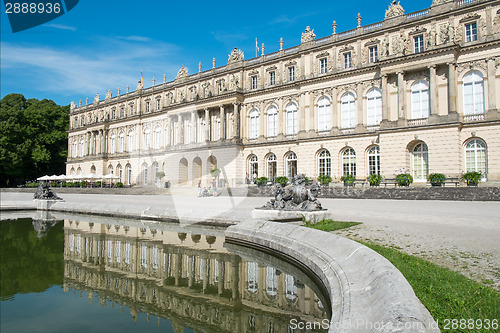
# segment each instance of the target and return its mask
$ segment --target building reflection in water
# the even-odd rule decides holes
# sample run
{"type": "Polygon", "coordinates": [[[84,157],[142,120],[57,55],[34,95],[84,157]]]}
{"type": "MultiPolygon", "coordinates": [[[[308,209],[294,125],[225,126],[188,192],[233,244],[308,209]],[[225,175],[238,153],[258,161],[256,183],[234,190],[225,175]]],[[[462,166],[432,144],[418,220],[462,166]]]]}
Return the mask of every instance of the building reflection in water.
{"type": "MultiPolygon", "coordinates": [[[[319,322],[329,317],[329,313],[323,306],[326,302],[317,288],[307,276],[290,265],[272,257],[262,254],[263,259],[241,257],[225,248],[222,233],[215,235],[180,232],[158,225],[158,230],[140,223],[134,224],[129,222],[125,225],[85,222],[65,219],[64,223],[65,247],[64,291],[88,292],[89,302],[93,301],[96,293],[102,306],[119,304],[121,312],[127,306],[134,321],[141,312],[157,316],[159,326],[161,317],[170,320],[175,332],[182,332],[184,327],[206,332],[302,332],[290,325],[291,318],[303,322],[319,322]]],[[[240,253],[250,253],[244,249],[240,253]]]]}

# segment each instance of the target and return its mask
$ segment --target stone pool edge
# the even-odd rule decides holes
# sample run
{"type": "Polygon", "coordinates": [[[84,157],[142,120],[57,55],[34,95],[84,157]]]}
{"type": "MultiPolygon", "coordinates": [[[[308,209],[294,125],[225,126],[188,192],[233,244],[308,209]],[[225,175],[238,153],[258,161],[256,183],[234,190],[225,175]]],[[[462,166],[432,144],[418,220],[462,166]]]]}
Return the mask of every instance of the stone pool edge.
{"type": "Polygon", "coordinates": [[[396,331],[439,332],[438,326],[428,311],[416,296],[411,286],[401,273],[387,259],[365,246],[353,241],[330,233],[289,224],[273,222],[248,220],[229,227],[224,233],[226,242],[272,251],[286,259],[291,257],[298,261],[321,281],[327,291],[331,302],[332,314],[329,332],[392,332],[396,331]]]}

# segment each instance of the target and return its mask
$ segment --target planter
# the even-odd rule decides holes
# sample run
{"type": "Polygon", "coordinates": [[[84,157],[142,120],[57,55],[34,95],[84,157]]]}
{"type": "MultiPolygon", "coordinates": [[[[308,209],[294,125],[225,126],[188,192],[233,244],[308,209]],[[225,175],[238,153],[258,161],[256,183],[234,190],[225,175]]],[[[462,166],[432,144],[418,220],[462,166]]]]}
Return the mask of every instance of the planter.
{"type": "Polygon", "coordinates": [[[344,186],[349,187],[355,186],[354,185],[354,181],[344,181],[344,186]]]}
{"type": "Polygon", "coordinates": [[[432,181],[431,186],[436,187],[441,187],[442,185],[442,183],[440,182],[433,182],[432,181]]]}
{"type": "Polygon", "coordinates": [[[381,183],[370,183],[370,187],[378,187],[380,184],[381,183]]]}
{"type": "Polygon", "coordinates": [[[472,187],[477,187],[478,185],[478,183],[476,182],[471,181],[467,181],[467,186],[472,187]]]}

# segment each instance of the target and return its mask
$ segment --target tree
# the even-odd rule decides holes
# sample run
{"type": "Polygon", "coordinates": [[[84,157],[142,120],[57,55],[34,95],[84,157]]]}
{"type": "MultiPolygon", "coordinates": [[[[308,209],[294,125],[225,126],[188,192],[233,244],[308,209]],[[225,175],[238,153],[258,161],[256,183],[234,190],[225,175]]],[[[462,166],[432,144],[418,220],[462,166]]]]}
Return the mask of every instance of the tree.
{"type": "Polygon", "coordinates": [[[65,164],[67,156],[67,138],[69,106],[59,106],[54,101],[45,99],[41,100],[33,99],[26,100],[22,94],[8,94],[0,102],[0,186],[14,186],[36,178],[45,174],[59,174],[65,172],[65,164]]]}

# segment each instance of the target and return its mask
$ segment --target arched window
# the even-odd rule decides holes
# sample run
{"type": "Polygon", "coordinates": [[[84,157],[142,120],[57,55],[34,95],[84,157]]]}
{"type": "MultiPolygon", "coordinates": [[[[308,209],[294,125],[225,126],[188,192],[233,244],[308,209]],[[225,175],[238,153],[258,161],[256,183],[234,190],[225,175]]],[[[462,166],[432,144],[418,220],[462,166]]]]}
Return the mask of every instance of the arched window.
{"type": "Polygon", "coordinates": [[[161,143],[161,127],[159,126],[158,125],[155,129],[155,136],[154,141],[155,149],[160,149],[161,143]]]}
{"type": "Polygon", "coordinates": [[[295,283],[295,279],[292,275],[286,274],[285,275],[285,290],[286,298],[291,301],[295,301],[297,296],[297,287],[295,283]]]}
{"type": "Polygon", "coordinates": [[[124,140],[125,140],[124,136],[124,132],[122,132],[124,131],[120,132],[119,137],[119,152],[122,153],[124,152],[124,143],[125,145],[124,140]]]}
{"type": "Polygon", "coordinates": [[[276,296],[277,294],[277,280],[276,269],[273,267],[266,267],[266,293],[270,296],[276,296]]]}
{"type": "Polygon", "coordinates": [[[278,118],[277,113],[277,109],[275,106],[271,106],[267,111],[267,136],[270,137],[276,137],[277,135],[277,122],[278,118]]]}
{"type": "Polygon", "coordinates": [[[256,180],[258,176],[258,160],[257,156],[253,155],[249,157],[248,162],[248,173],[250,178],[252,182],[256,182],[256,180]]]}
{"type": "Polygon", "coordinates": [[[429,87],[426,81],[421,80],[414,83],[411,88],[411,119],[417,119],[428,118],[429,114],[429,87]]]}
{"type": "Polygon", "coordinates": [[[114,154],[116,151],[116,136],[114,132],[111,136],[110,151],[111,154],[114,154]]]}
{"type": "Polygon", "coordinates": [[[287,124],[286,129],[286,134],[288,135],[292,135],[297,134],[297,106],[295,103],[291,103],[287,105],[286,110],[286,120],[287,124]]]}
{"type": "Polygon", "coordinates": [[[268,180],[273,181],[274,181],[275,178],[277,173],[277,160],[276,155],[271,153],[271,154],[268,155],[266,159],[267,171],[267,176],[268,180]]]}
{"type": "Polygon", "coordinates": [[[331,156],[329,151],[325,149],[323,149],[318,155],[318,175],[321,176],[326,175],[331,176],[331,156]]]}
{"type": "Polygon", "coordinates": [[[249,117],[249,138],[252,139],[257,139],[259,134],[259,112],[255,109],[254,109],[250,112],[249,117]]]}
{"type": "Polygon", "coordinates": [[[160,169],[159,168],[159,164],[156,162],[154,162],[152,166],[153,177],[156,183],[159,180],[158,175],[160,169]]]}
{"type": "Polygon", "coordinates": [[[467,172],[473,171],[480,172],[486,177],[487,171],[487,153],[486,146],[485,142],[479,139],[474,139],[467,142],[465,146],[465,155],[466,159],[465,160],[466,164],[465,167],[467,172]]]}
{"type": "Polygon", "coordinates": [[[367,126],[374,126],[379,125],[382,119],[382,97],[381,92],[378,88],[373,88],[368,91],[367,96],[367,126]]]}
{"type": "Polygon", "coordinates": [[[132,129],[128,134],[128,151],[131,152],[133,151],[134,145],[134,133],[132,129]]]}
{"type": "Polygon", "coordinates": [[[483,77],[481,73],[477,71],[472,71],[464,76],[463,83],[463,95],[464,115],[469,115],[480,114],[484,113],[485,109],[484,102],[484,86],[483,77]]]}
{"type": "Polygon", "coordinates": [[[149,150],[151,146],[150,143],[150,130],[151,129],[147,128],[144,133],[144,148],[145,150],[149,150]]]}
{"type": "Polygon", "coordinates": [[[356,119],[355,112],[355,98],[353,93],[349,92],[342,96],[341,101],[341,128],[347,129],[354,128],[356,124],[355,123],[356,119]]]}
{"type": "Polygon", "coordinates": [[[130,164],[128,164],[126,165],[127,185],[131,185],[132,181],[132,169],[130,164]]]}
{"type": "Polygon", "coordinates": [[[331,107],[329,98],[325,97],[322,97],[318,102],[318,131],[329,131],[330,129],[331,107]]]}
{"type": "Polygon", "coordinates": [[[286,173],[288,178],[292,178],[296,176],[297,172],[297,157],[295,153],[293,152],[291,152],[286,155],[286,173]]]}
{"type": "Polygon", "coordinates": [[[83,157],[84,155],[85,147],[83,137],[80,141],[80,157],[83,157]]]}
{"type": "Polygon", "coordinates": [[[73,143],[73,157],[76,158],[78,154],[78,144],[77,140],[74,140],[73,143]]]}
{"type": "Polygon", "coordinates": [[[368,156],[368,165],[369,175],[380,175],[380,150],[379,146],[375,146],[371,148],[370,148],[367,154],[368,156]]]}
{"type": "Polygon", "coordinates": [[[248,284],[248,291],[252,293],[256,293],[258,289],[258,264],[255,262],[248,262],[247,264],[248,276],[248,280],[247,278],[248,284]]]}
{"type": "Polygon", "coordinates": [[[356,176],[356,154],[353,148],[348,148],[343,151],[342,155],[343,171],[343,176],[352,175],[352,176],[356,176]]]}
{"type": "Polygon", "coordinates": [[[121,165],[118,165],[117,168],[117,174],[119,178],[119,182],[123,182],[123,170],[121,165]]]}
{"type": "Polygon", "coordinates": [[[428,146],[424,143],[418,143],[414,148],[412,152],[413,168],[413,176],[416,181],[422,181],[427,180],[428,170],[428,146]]]}

